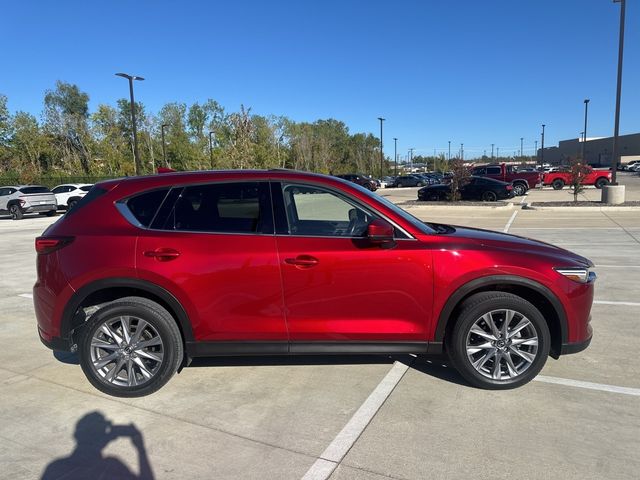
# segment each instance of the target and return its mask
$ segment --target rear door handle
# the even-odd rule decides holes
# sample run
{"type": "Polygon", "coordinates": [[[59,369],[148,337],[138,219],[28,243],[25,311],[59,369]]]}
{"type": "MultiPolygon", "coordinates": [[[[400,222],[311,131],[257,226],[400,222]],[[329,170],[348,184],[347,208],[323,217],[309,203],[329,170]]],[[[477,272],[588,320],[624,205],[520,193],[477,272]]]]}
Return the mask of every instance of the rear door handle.
{"type": "Polygon", "coordinates": [[[299,255],[294,258],[286,258],[284,262],[290,265],[293,265],[299,268],[309,268],[314,266],[318,264],[319,260],[313,256],[307,255],[299,255]]]}
{"type": "Polygon", "coordinates": [[[180,252],[174,249],[170,248],[158,248],[152,251],[145,251],[143,256],[154,258],[158,261],[164,262],[176,259],[180,256],[180,252]]]}

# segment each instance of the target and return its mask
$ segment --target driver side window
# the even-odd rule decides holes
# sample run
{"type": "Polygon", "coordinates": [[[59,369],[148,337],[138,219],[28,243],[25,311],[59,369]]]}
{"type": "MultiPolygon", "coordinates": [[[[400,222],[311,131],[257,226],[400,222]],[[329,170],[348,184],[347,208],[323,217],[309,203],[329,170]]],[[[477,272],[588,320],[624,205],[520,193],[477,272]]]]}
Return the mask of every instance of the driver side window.
{"type": "Polygon", "coordinates": [[[297,185],[286,185],[282,188],[289,227],[290,235],[313,236],[348,237],[365,237],[368,224],[376,217],[369,212],[347,201],[338,194],[318,187],[297,185]]]}

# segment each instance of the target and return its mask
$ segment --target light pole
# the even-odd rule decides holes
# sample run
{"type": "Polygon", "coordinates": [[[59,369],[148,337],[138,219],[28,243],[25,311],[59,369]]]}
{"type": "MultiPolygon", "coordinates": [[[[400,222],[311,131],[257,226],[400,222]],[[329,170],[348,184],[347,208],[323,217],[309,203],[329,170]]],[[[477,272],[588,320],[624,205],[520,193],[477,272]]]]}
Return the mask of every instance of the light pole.
{"type": "Polygon", "coordinates": [[[494,156],[494,145],[492,142],[491,147],[491,157],[493,160],[494,156]]]}
{"type": "Polygon", "coordinates": [[[523,153],[523,137],[520,138],[521,144],[520,153],[520,157],[522,157],[523,153]]]}
{"type": "Polygon", "coordinates": [[[413,154],[414,148],[410,148],[409,151],[409,157],[410,169],[410,173],[412,172],[413,168],[413,162],[412,164],[413,154]]]}
{"type": "Polygon", "coordinates": [[[535,140],[535,153],[537,159],[538,151],[538,142],[539,141],[535,140]]]}
{"type": "Polygon", "coordinates": [[[624,36],[625,18],[625,14],[626,0],[614,0],[614,3],[621,3],[620,18],[618,62],[617,81],[616,102],[615,117],[614,136],[613,140],[612,159],[611,167],[612,177],[611,185],[617,185],[617,180],[616,175],[617,167],[620,162],[618,157],[619,141],[619,127],[620,111],[621,93],[622,81],[623,59],[624,36]]]}
{"type": "Polygon", "coordinates": [[[142,77],[130,75],[123,73],[116,73],[115,75],[128,79],[129,83],[130,96],[130,100],[132,123],[132,127],[134,147],[134,165],[135,175],[139,175],[141,168],[141,164],[138,153],[138,149],[137,132],[135,112],[135,106],[133,86],[133,81],[136,80],[141,81],[145,79],[142,77]]]}
{"type": "Polygon", "coordinates": [[[380,178],[382,178],[383,168],[384,159],[383,148],[383,123],[386,119],[382,117],[377,117],[380,122],[380,178]]]}
{"type": "Polygon", "coordinates": [[[586,145],[587,131],[587,127],[588,109],[589,99],[585,99],[584,102],[585,107],[584,120],[583,142],[582,143],[582,160],[584,164],[586,162],[585,151],[586,145]]]}
{"type": "Polygon", "coordinates": [[[161,124],[161,131],[162,147],[163,157],[165,165],[165,167],[170,168],[169,163],[168,165],[166,154],[165,137],[165,133],[164,129],[170,125],[165,124],[161,124]]]}
{"type": "Polygon", "coordinates": [[[211,169],[215,168],[214,167],[213,150],[213,136],[216,134],[212,131],[210,131],[209,134],[209,141],[210,153],[210,157],[211,169]]]}
{"type": "Polygon", "coordinates": [[[541,144],[541,159],[540,166],[543,167],[544,161],[544,146],[545,126],[547,125],[543,124],[542,125],[541,144]]]}
{"type": "Polygon", "coordinates": [[[448,161],[452,160],[451,159],[451,141],[448,141],[448,161]]]}
{"type": "Polygon", "coordinates": [[[460,147],[461,155],[461,160],[464,161],[464,154],[463,143],[461,143],[461,149],[460,147]]]}
{"type": "Polygon", "coordinates": [[[397,166],[398,168],[397,161],[397,140],[399,140],[395,137],[393,138],[394,142],[394,158],[395,164],[394,173],[396,177],[397,175],[397,166]]]}

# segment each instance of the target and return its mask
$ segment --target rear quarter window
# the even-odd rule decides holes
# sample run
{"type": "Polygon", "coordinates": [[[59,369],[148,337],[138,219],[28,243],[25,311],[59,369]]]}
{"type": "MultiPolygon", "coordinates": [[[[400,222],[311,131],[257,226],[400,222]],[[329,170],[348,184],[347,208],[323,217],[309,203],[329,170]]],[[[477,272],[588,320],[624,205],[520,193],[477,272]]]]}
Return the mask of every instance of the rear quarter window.
{"type": "Polygon", "coordinates": [[[143,193],[130,198],[126,203],[127,207],[139,223],[144,227],[148,227],[150,224],[168,192],[170,188],[164,188],[143,193]]]}

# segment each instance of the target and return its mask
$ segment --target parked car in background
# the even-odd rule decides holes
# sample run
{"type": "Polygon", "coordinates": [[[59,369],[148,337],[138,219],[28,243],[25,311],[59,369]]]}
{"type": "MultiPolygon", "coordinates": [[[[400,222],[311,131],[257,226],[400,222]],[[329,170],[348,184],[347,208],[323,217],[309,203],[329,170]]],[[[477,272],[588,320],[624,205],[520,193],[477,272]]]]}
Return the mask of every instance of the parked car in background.
{"type": "Polygon", "coordinates": [[[378,187],[378,184],[376,180],[372,179],[361,174],[344,174],[342,175],[336,175],[336,177],[355,183],[371,191],[376,191],[378,187]]]}
{"type": "Polygon", "coordinates": [[[44,215],[51,216],[55,215],[57,211],[57,206],[54,194],[46,186],[32,185],[23,185],[19,186],[6,186],[0,187],[0,214],[9,214],[15,221],[23,218],[24,214],[37,213],[44,215]]]}
{"type": "Polygon", "coordinates": [[[54,187],[52,190],[56,198],[57,205],[59,209],[71,209],[80,199],[86,195],[93,185],[91,184],[65,184],[54,187]]]}
{"type": "MultiPolygon", "coordinates": [[[[588,173],[586,173],[582,181],[582,185],[593,186],[597,188],[601,188],[611,182],[612,174],[610,170],[595,170],[591,167],[587,167],[588,173]]],[[[557,171],[545,173],[543,177],[543,185],[551,185],[556,190],[560,190],[566,185],[571,185],[571,175],[568,168],[562,168],[557,171]]]]}
{"type": "MultiPolygon", "coordinates": [[[[478,177],[472,176],[467,184],[460,188],[461,199],[467,200],[497,201],[514,197],[513,184],[483,177],[478,177]]],[[[440,201],[449,199],[451,192],[451,184],[437,184],[424,187],[418,190],[418,200],[427,201],[440,201]]]]}
{"type": "Polygon", "coordinates": [[[424,180],[426,186],[427,185],[431,185],[435,184],[440,183],[440,180],[430,174],[426,173],[419,173],[415,174],[412,174],[424,180]]]}
{"type": "Polygon", "coordinates": [[[429,183],[427,180],[421,177],[416,174],[412,174],[410,175],[403,175],[396,177],[395,181],[391,186],[395,188],[412,187],[421,187],[429,183]]]}
{"type": "Polygon", "coordinates": [[[516,166],[502,164],[498,164],[477,166],[472,169],[472,175],[477,176],[481,176],[491,178],[513,184],[514,192],[516,196],[524,195],[527,191],[542,182],[542,176],[539,172],[517,171],[516,166]]]}
{"type": "Polygon", "coordinates": [[[380,181],[381,188],[387,188],[391,186],[395,181],[396,176],[384,176],[380,181]]]}
{"type": "Polygon", "coordinates": [[[299,354],[446,354],[465,379],[474,386],[489,389],[507,389],[524,385],[540,372],[548,358],[585,350],[592,339],[590,316],[596,277],[589,259],[544,242],[492,231],[422,222],[394,204],[356,184],[329,176],[291,171],[240,171],[192,172],[115,179],[95,185],[79,204],[35,240],[37,273],[33,296],[39,336],[45,345],[56,350],[77,352],[79,363],[89,382],[104,393],[124,397],[139,397],[156,391],[196,356],[299,354]]]}

